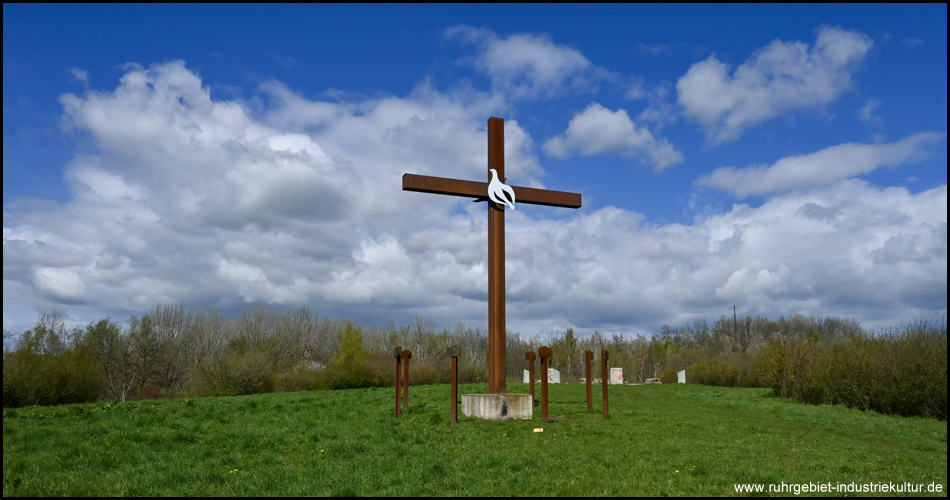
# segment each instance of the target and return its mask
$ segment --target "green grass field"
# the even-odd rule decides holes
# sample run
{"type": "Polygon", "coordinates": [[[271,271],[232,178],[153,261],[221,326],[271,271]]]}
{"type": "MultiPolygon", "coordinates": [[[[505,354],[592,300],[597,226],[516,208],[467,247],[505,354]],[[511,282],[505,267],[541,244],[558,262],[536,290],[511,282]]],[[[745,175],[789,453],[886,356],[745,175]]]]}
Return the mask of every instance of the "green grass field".
{"type": "MultiPolygon", "coordinates": [[[[768,396],[769,390],[683,385],[610,386],[610,420],[603,420],[595,387],[595,409],[587,412],[583,384],[551,384],[550,421],[541,434],[540,407],[536,407],[534,421],[487,422],[459,416],[459,424],[450,424],[448,385],[411,387],[409,410],[399,419],[393,418],[393,388],[369,389],[6,409],[3,413],[3,494],[40,496],[87,495],[241,495],[525,496],[736,495],[735,484],[849,483],[924,484],[939,483],[947,496],[947,422],[886,416],[834,407],[804,405],[768,396]]],[[[488,392],[485,384],[461,386],[460,393],[488,392]]],[[[528,392],[525,384],[509,384],[509,392],[528,392]]]]}

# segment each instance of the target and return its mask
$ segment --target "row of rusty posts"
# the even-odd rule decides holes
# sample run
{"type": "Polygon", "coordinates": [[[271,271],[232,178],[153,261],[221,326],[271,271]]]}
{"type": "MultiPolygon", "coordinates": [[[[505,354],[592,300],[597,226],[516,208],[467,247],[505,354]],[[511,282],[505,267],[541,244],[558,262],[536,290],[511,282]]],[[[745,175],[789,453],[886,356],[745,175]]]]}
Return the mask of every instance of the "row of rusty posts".
{"type": "MultiPolygon", "coordinates": [[[[548,422],[548,391],[547,387],[548,381],[548,360],[552,355],[552,349],[546,346],[540,346],[537,357],[541,358],[542,367],[541,384],[541,390],[542,422],[548,422]]],[[[607,362],[609,358],[608,350],[602,350],[602,364],[603,412],[603,418],[608,420],[608,373],[607,362]]],[[[592,370],[593,352],[585,350],[587,406],[588,410],[592,410],[592,370]]],[[[536,357],[534,352],[527,352],[524,358],[528,361],[529,371],[530,393],[533,400],[535,395],[534,390],[534,361],[536,357]]]]}
{"type": "MultiPolygon", "coordinates": [[[[412,354],[412,350],[403,350],[397,346],[393,352],[396,364],[395,383],[395,417],[401,417],[401,409],[408,408],[409,368],[409,362],[412,354]],[[402,401],[400,401],[400,393],[402,393],[402,401]]],[[[457,423],[457,417],[458,395],[457,390],[458,374],[458,358],[460,355],[460,347],[457,345],[453,345],[447,348],[447,355],[451,357],[452,397],[452,403],[451,410],[453,423],[457,423]]]]}
{"type": "Polygon", "coordinates": [[[394,350],[394,356],[396,364],[395,385],[395,417],[400,417],[401,413],[401,408],[404,409],[408,408],[409,390],[409,362],[412,354],[412,350],[403,350],[397,346],[394,350]],[[403,396],[400,403],[400,395],[401,389],[403,396]]]}
{"type": "MultiPolygon", "coordinates": [[[[397,346],[394,350],[394,356],[396,363],[395,386],[395,417],[399,418],[402,409],[408,408],[409,366],[412,350],[403,350],[397,346]],[[403,396],[400,402],[400,392],[403,396]]],[[[535,400],[534,363],[536,357],[541,359],[541,394],[542,422],[547,423],[549,419],[548,410],[548,361],[553,353],[551,347],[541,346],[538,350],[537,357],[534,352],[527,352],[525,357],[529,365],[529,384],[532,400],[535,400]]],[[[451,406],[452,422],[457,424],[457,409],[458,403],[457,382],[458,358],[460,354],[460,348],[457,344],[448,347],[446,353],[451,359],[451,383],[452,401],[451,406]]],[[[607,350],[602,350],[602,372],[603,418],[608,420],[608,364],[609,354],[607,350]]],[[[587,409],[592,410],[592,373],[593,351],[585,350],[587,409]]]]}
{"type": "MultiPolygon", "coordinates": [[[[603,418],[608,420],[608,366],[609,354],[607,350],[602,350],[602,377],[601,381],[602,385],[603,401],[603,418]]],[[[586,380],[587,409],[591,411],[593,407],[592,396],[592,365],[594,352],[586,349],[585,354],[586,373],[586,380]]]]}

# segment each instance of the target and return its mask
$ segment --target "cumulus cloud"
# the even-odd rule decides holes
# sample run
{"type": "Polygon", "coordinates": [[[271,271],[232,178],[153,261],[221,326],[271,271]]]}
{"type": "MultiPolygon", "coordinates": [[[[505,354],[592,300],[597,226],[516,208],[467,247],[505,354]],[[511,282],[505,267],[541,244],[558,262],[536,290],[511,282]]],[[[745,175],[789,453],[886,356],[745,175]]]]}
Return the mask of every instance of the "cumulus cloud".
{"type": "Polygon", "coordinates": [[[927,155],[926,146],[945,139],[945,133],[918,133],[891,144],[860,144],[850,143],[833,146],[814,153],[783,158],[770,165],[741,168],[729,167],[718,168],[710,174],[697,179],[696,184],[730,191],[741,198],[793,189],[808,188],[830,184],[836,181],[867,173],[884,166],[891,167],[923,159],[927,155]]]}
{"type": "Polygon", "coordinates": [[[574,116],[563,134],[549,139],[544,143],[543,148],[548,155],[557,158],[565,158],[575,153],[587,156],[613,152],[629,158],[636,158],[652,166],[658,171],[683,160],[683,155],[664,139],[658,141],[647,128],[636,126],[625,110],[610,111],[597,103],[592,103],[583,111],[574,116]]]}
{"type": "Polygon", "coordinates": [[[822,106],[833,101],[852,87],[852,74],[874,45],[868,36],[855,31],[825,26],[819,28],[815,44],[811,46],[801,42],[785,42],[776,40],[760,50],[730,74],[730,68],[713,55],[706,60],[692,65],[677,82],[678,102],[686,116],[696,121],[705,128],[708,142],[719,143],[735,140],[748,128],[764,121],[797,109],[822,106]]]}
{"type": "Polygon", "coordinates": [[[446,37],[479,46],[479,52],[473,61],[477,69],[485,73],[491,78],[493,89],[515,99],[544,97],[561,94],[569,90],[586,90],[595,80],[608,76],[606,71],[596,67],[576,49],[556,44],[546,35],[518,34],[502,37],[489,30],[460,25],[446,30],[446,37]]]}
{"type": "Polygon", "coordinates": [[[639,322],[679,324],[701,318],[715,318],[736,304],[747,313],[771,316],[785,314],[827,315],[830,309],[843,316],[854,314],[867,323],[892,320],[922,309],[938,311],[946,308],[946,238],[941,239],[946,223],[946,186],[915,195],[901,188],[880,189],[859,180],[848,180],[806,193],[792,192],[773,197],[758,208],[737,204],[731,210],[685,225],[650,226],[641,215],[611,207],[582,214],[570,222],[535,222],[530,229],[509,225],[509,317],[532,317],[548,325],[561,314],[603,329],[639,322]]]}
{"type": "MultiPolygon", "coordinates": [[[[485,179],[486,112],[496,103],[491,96],[442,94],[423,85],[408,97],[388,97],[343,103],[306,99],[273,82],[260,90],[271,95],[267,107],[251,113],[240,100],[212,100],[200,77],[179,61],[147,68],[130,67],[115,90],[63,96],[66,123],[95,142],[91,152],[76,155],[66,168],[74,198],[62,205],[43,205],[4,213],[4,312],[23,309],[22,303],[40,311],[63,305],[86,322],[109,313],[117,319],[144,312],[162,301],[192,307],[307,304],[319,312],[363,321],[406,320],[419,313],[445,326],[461,320],[473,326],[485,325],[487,296],[485,206],[461,198],[402,192],[400,178],[406,172],[474,179],[485,179]]],[[[925,308],[946,309],[946,186],[915,194],[901,188],[882,189],[857,180],[844,180],[806,191],[783,192],[755,208],[744,205],[685,224],[652,225],[640,214],[614,207],[557,213],[531,206],[511,212],[507,218],[508,328],[531,336],[570,326],[586,331],[634,333],[630,330],[716,317],[736,304],[747,314],[852,314],[864,321],[891,320],[925,308]]],[[[527,133],[512,119],[506,123],[509,176],[530,185],[542,174],[527,133]]],[[[611,151],[627,135],[589,148],[611,151]]],[[[605,117],[629,123],[627,115],[601,108],[605,117]]],[[[889,146],[915,149],[910,138],[889,146]]]]}
{"type": "MultiPolygon", "coordinates": [[[[464,241],[483,251],[485,242],[474,243],[468,233],[486,230],[468,222],[471,203],[466,200],[401,192],[401,175],[408,172],[474,179],[485,179],[487,132],[485,118],[495,111],[493,97],[478,94],[449,97],[422,85],[408,98],[389,97],[345,103],[306,100],[273,81],[261,87],[274,104],[257,117],[239,100],[213,100],[197,74],[178,61],[146,68],[130,65],[115,90],[63,95],[64,125],[92,139],[97,153],[76,155],[65,169],[74,197],[67,205],[4,220],[5,290],[26,290],[38,301],[78,303],[80,297],[124,311],[140,311],[160,302],[183,302],[198,305],[333,303],[354,304],[396,301],[406,307],[440,304],[447,277],[471,276],[472,284],[454,283],[450,289],[473,289],[480,261],[457,247],[464,241]],[[418,260],[422,254],[444,265],[432,270],[418,260]],[[397,258],[407,241],[415,259],[397,258]],[[455,228],[416,238],[430,227],[455,228]],[[427,287],[420,287],[419,276],[429,280],[427,287]]],[[[531,139],[514,119],[506,122],[507,174],[521,185],[543,187],[531,139]]]]}

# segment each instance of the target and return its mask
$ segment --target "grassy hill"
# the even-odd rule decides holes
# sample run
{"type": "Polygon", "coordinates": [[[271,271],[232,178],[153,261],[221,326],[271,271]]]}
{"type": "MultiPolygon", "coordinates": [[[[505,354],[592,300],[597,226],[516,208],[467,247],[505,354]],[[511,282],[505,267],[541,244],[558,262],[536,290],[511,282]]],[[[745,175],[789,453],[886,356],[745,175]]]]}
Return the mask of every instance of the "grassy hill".
{"type": "MultiPolygon", "coordinates": [[[[770,390],[683,385],[610,386],[610,420],[603,421],[596,389],[594,411],[587,412],[584,387],[578,384],[551,384],[550,423],[542,425],[538,406],[533,421],[488,422],[461,417],[457,425],[450,424],[449,385],[411,387],[410,408],[400,419],[393,418],[393,389],[368,389],[4,409],[3,418],[3,494],[39,496],[84,495],[241,495],[525,496],[736,495],[736,483],[785,484],[922,484],[924,495],[932,482],[947,488],[947,422],[927,419],[895,417],[837,407],[804,405],[769,396],[770,390]]],[[[487,392],[486,384],[462,386],[459,393],[487,392]]],[[[509,384],[509,392],[528,392],[525,384],[509,384]]]]}

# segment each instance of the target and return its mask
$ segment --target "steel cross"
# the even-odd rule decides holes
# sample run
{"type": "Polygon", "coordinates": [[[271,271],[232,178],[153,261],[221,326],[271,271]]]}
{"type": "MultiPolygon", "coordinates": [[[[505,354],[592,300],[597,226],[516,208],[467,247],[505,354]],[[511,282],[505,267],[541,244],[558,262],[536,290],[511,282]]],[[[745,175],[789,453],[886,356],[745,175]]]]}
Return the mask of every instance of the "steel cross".
{"type": "MultiPolygon", "coordinates": [[[[506,328],[505,305],[505,232],[504,206],[488,200],[488,182],[480,182],[411,174],[403,174],[403,190],[475,198],[475,201],[487,201],[489,206],[488,231],[488,265],[489,271],[488,290],[488,307],[489,341],[488,368],[489,392],[495,394],[506,394],[506,328]]],[[[576,209],[581,207],[581,194],[516,186],[511,186],[515,193],[515,203],[532,204],[576,209]]],[[[505,182],[504,157],[504,119],[493,117],[488,120],[488,179],[492,178],[490,169],[496,170],[499,180],[505,182]]]]}

